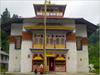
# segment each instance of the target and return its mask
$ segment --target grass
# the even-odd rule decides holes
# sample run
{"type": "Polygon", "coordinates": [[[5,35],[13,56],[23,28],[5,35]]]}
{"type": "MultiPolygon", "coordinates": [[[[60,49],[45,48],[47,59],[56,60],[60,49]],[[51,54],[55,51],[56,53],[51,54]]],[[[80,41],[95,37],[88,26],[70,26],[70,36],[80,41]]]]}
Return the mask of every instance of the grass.
{"type": "Polygon", "coordinates": [[[89,72],[92,73],[100,74],[100,69],[98,67],[95,71],[89,72]]]}
{"type": "Polygon", "coordinates": [[[96,69],[95,73],[98,74],[100,74],[100,69],[96,69]]]}
{"type": "Polygon", "coordinates": [[[6,74],[1,74],[4,75],[15,75],[17,74],[8,73],[6,74]]]}

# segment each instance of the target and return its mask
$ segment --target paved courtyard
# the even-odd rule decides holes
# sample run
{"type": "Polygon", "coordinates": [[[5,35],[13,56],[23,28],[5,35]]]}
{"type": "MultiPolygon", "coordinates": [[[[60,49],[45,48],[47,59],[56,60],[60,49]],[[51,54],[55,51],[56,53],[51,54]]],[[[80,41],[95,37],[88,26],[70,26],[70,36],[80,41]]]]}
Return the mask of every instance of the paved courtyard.
{"type": "MultiPolygon", "coordinates": [[[[67,73],[59,72],[55,72],[57,73],[53,73],[41,74],[44,75],[98,75],[100,74],[90,73],[67,73]]],[[[5,75],[42,75],[38,73],[39,74],[29,73],[8,73],[4,74],[1,75],[5,75]]]]}

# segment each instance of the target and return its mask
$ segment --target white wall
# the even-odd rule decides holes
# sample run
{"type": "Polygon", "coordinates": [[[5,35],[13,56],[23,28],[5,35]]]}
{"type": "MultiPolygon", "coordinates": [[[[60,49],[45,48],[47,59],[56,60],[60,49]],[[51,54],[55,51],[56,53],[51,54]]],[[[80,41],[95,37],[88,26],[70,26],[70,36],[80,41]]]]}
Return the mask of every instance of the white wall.
{"type": "Polygon", "coordinates": [[[83,24],[79,25],[76,25],[76,36],[87,37],[87,30],[86,25],[81,25],[83,24]]]}
{"type": "Polygon", "coordinates": [[[66,69],[67,67],[66,71],[72,73],[78,72],[77,71],[77,55],[76,46],[76,42],[67,42],[67,47],[69,50],[67,54],[66,55],[66,69]],[[69,56],[69,60],[68,58],[69,56]]]}
{"type": "Polygon", "coordinates": [[[22,25],[24,24],[21,24],[15,23],[11,25],[11,35],[22,35],[22,25]]]}
{"type": "MultiPolygon", "coordinates": [[[[89,59],[88,54],[88,45],[84,45],[83,44],[82,49],[81,51],[77,51],[78,59],[77,58],[78,64],[77,63],[78,72],[89,72],[89,67],[88,69],[89,61],[88,57],[89,59]],[[82,61],[79,60],[82,59],[82,61]]],[[[84,37],[82,38],[87,37],[87,27],[84,25],[76,25],[76,35],[80,37],[84,37]]]]}
{"type": "MultiPolygon", "coordinates": [[[[19,72],[21,67],[19,66],[21,66],[20,62],[21,58],[20,60],[21,56],[21,49],[15,49],[15,43],[10,43],[9,46],[9,65],[8,69],[9,67],[9,72],[19,72]]],[[[17,23],[13,23],[11,26],[11,34],[9,35],[13,36],[22,35],[22,24],[17,23]]]]}
{"type": "Polygon", "coordinates": [[[31,47],[32,49],[32,41],[22,41],[22,45],[21,56],[21,72],[31,72],[32,68],[32,53],[30,49],[31,47]],[[28,58],[28,55],[30,55],[30,58],[28,58]]]}
{"type": "Polygon", "coordinates": [[[82,51],[78,51],[78,72],[89,72],[89,65],[88,52],[88,46],[84,45],[82,51]],[[82,59],[82,61],[79,60],[82,59]]]}
{"type": "Polygon", "coordinates": [[[15,44],[10,44],[9,55],[9,69],[8,67],[9,72],[19,72],[20,70],[20,58],[21,50],[16,50],[15,48],[15,44]]]}

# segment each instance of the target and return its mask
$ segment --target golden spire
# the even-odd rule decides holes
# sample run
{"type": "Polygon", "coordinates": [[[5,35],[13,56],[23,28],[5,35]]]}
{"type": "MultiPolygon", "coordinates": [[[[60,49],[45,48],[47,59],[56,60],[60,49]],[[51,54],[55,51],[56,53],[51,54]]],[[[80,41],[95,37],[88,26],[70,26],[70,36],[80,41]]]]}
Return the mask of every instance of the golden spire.
{"type": "Polygon", "coordinates": [[[50,2],[52,1],[48,0],[47,3],[48,4],[50,5],[52,3],[50,2]]]}
{"type": "Polygon", "coordinates": [[[51,4],[51,1],[49,0],[48,3],[51,4]]]}

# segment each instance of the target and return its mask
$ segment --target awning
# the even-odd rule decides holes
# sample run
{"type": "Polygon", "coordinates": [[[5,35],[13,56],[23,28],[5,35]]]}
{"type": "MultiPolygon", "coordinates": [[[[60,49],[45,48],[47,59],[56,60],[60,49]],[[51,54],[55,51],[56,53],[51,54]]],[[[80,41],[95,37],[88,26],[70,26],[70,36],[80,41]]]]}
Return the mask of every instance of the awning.
{"type": "Polygon", "coordinates": [[[37,56],[32,59],[34,60],[43,60],[43,58],[41,56],[37,56]]]}
{"type": "Polygon", "coordinates": [[[55,54],[51,54],[47,53],[46,56],[47,57],[55,57],[55,54]]]}
{"type": "Polygon", "coordinates": [[[54,60],[59,61],[65,61],[65,58],[63,57],[58,57],[54,60]]]}

